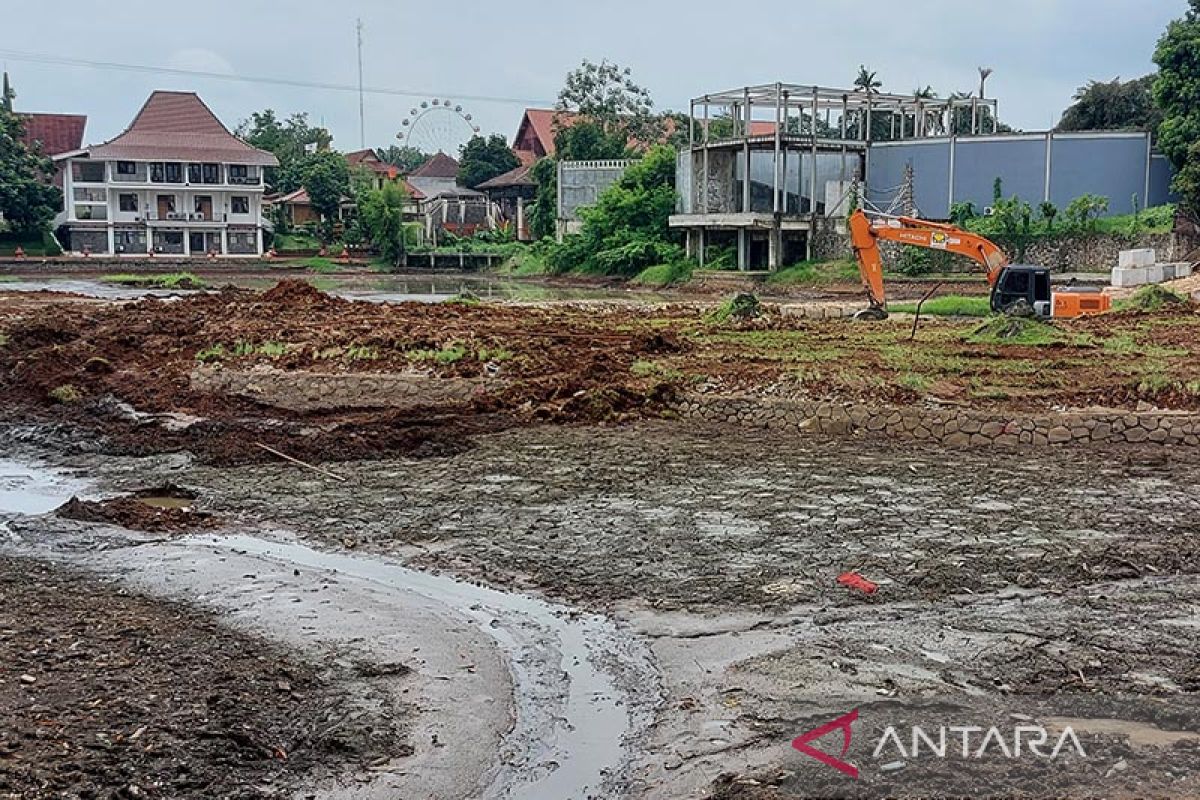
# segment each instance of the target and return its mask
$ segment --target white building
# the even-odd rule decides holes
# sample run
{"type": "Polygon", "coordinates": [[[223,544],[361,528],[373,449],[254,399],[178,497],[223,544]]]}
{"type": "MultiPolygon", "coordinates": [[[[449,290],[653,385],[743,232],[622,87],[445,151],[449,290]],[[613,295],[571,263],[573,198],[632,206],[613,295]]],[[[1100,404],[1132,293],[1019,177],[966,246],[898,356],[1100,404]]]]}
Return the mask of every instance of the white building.
{"type": "Polygon", "coordinates": [[[107,142],[55,157],[64,167],[65,215],[59,220],[69,231],[63,246],[70,252],[138,256],[154,254],[200,257],[207,255],[256,256],[263,254],[263,168],[279,165],[273,154],[252,147],[231,134],[195,93],[158,91],[152,94],[125,132],[107,142]]]}

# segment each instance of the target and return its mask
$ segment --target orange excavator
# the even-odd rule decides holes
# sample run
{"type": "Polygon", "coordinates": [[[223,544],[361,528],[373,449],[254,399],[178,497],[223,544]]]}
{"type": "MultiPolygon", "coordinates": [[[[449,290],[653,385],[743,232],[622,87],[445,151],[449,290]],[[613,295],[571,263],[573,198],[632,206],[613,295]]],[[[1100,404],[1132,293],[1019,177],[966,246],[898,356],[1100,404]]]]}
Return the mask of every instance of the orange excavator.
{"type": "Polygon", "coordinates": [[[1035,314],[1042,317],[1071,318],[1108,311],[1111,307],[1111,298],[1094,288],[1070,288],[1051,292],[1050,271],[1042,267],[1009,264],[1008,258],[996,244],[983,237],[952,225],[932,222],[910,217],[866,213],[859,208],[849,218],[851,238],[870,305],[856,316],[861,319],[885,320],[888,315],[883,282],[883,264],[879,241],[890,241],[912,246],[955,253],[972,259],[984,269],[991,288],[991,309],[995,312],[1005,312],[1022,302],[1035,314]]]}

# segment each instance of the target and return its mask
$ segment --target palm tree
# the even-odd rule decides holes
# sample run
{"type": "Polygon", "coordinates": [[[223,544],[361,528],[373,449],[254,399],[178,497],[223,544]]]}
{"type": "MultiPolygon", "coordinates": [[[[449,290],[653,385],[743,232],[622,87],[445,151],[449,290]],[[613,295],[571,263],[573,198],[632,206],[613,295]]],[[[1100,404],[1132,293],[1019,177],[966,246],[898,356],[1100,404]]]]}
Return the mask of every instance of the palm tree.
{"type": "Polygon", "coordinates": [[[854,82],[855,91],[864,91],[868,94],[874,93],[877,90],[882,87],[882,83],[877,77],[877,73],[873,71],[869,71],[864,65],[860,65],[859,73],[854,82]]]}
{"type": "MultiPolygon", "coordinates": [[[[940,134],[944,132],[944,123],[941,113],[936,111],[928,110],[925,113],[924,129],[930,129],[936,134],[940,134]]],[[[919,101],[924,100],[936,99],[938,95],[928,83],[922,88],[918,88],[913,91],[913,97],[919,101]]]]}

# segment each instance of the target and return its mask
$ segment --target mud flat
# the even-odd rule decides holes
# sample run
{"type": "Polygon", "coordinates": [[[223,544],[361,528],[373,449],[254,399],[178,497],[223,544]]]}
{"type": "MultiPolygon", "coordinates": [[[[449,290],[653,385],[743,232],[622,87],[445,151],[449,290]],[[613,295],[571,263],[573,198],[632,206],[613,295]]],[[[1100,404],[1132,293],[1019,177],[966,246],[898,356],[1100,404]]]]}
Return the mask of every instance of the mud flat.
{"type": "Polygon", "coordinates": [[[338,463],[344,483],[289,465],[209,466],[177,455],[136,458],[59,457],[59,465],[87,471],[100,492],[129,491],[163,479],[197,492],[197,507],[227,521],[234,531],[130,546],[129,536],[44,517],[10,522],[14,535],[151,590],[200,600],[302,648],[316,644],[369,661],[407,664],[413,755],[381,770],[354,798],[443,775],[436,765],[451,759],[497,797],[519,797],[560,778],[604,796],[646,798],[979,795],[996,786],[1067,796],[1195,796],[1200,765],[1197,661],[1200,631],[1194,527],[1200,462],[1186,451],[1133,451],[1119,458],[1089,451],[953,452],[897,443],[860,446],[730,428],[696,431],[657,421],[618,428],[533,428],[479,437],[470,451],[447,456],[338,463]],[[1062,723],[1073,719],[1089,759],[1032,765],[1002,760],[926,762],[873,751],[884,723],[1001,725],[1062,723]],[[848,758],[862,770],[856,783],[791,749],[791,739],[854,710],[862,714],[848,758]],[[547,616],[544,603],[406,571],[401,565],[573,605],[582,610],[547,616]],[[595,722],[574,731],[522,710],[522,703],[595,722]],[[837,576],[852,569],[880,585],[870,597],[838,585],[837,576]],[[474,765],[446,743],[476,725],[474,765]],[[606,772],[596,760],[559,758],[577,745],[593,753],[621,754],[606,772]],[[496,762],[511,764],[509,796],[498,790],[496,762]]]}

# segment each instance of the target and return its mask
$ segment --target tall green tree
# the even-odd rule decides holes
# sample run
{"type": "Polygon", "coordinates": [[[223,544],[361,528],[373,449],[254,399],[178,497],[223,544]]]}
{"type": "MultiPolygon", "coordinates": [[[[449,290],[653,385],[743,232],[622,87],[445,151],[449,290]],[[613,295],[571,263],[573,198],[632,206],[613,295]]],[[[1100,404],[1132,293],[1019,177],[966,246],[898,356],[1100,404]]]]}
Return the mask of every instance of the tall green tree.
{"type": "Polygon", "coordinates": [[[520,161],[508,145],[504,136],[494,134],[489,137],[473,136],[462,148],[460,154],[458,180],[460,184],[472,189],[491,179],[520,167],[520,161]]]}
{"type": "Polygon", "coordinates": [[[62,206],[62,193],[53,184],[50,177],[55,173],[52,162],[25,145],[23,139],[25,133],[24,120],[11,109],[15,94],[5,80],[3,90],[4,102],[0,104],[0,213],[11,228],[22,234],[45,232],[62,206]]]}
{"type": "Polygon", "coordinates": [[[640,142],[648,146],[661,140],[663,133],[663,119],[654,113],[654,105],[648,90],[635,82],[631,69],[603,60],[598,64],[585,59],[579,68],[568,73],[556,107],[560,112],[569,112],[595,124],[608,136],[623,135],[625,142],[640,142]]]}
{"type": "Polygon", "coordinates": [[[1122,81],[1118,78],[1108,82],[1092,81],[1078,89],[1073,98],[1074,102],[1064,113],[1055,130],[1064,131],[1107,130],[1142,130],[1155,131],[1161,122],[1162,116],[1155,104],[1152,90],[1157,76],[1150,75],[1129,81],[1122,81]]]}
{"type": "Polygon", "coordinates": [[[267,181],[269,188],[282,192],[290,192],[301,187],[304,169],[300,166],[311,152],[328,150],[333,138],[326,128],[310,125],[307,113],[296,113],[281,121],[272,108],[260,112],[254,112],[249,119],[241,121],[235,132],[238,136],[254,147],[273,153],[281,164],[277,169],[268,170],[267,181]]]}
{"type": "Polygon", "coordinates": [[[1200,0],[1189,0],[1190,9],[1185,16],[1170,23],[1154,52],[1154,60],[1160,70],[1153,88],[1154,99],[1163,116],[1159,129],[1158,146],[1174,165],[1176,172],[1172,187],[1193,213],[1200,212],[1200,0]]]}
{"type": "Polygon", "coordinates": [[[332,151],[323,151],[307,155],[302,163],[302,185],[307,192],[313,208],[321,217],[326,229],[338,215],[342,198],[350,194],[350,173],[345,157],[340,153],[332,151]]]}
{"type": "Polygon", "coordinates": [[[358,206],[364,232],[377,249],[381,257],[391,264],[398,264],[405,248],[403,214],[404,206],[407,198],[402,184],[398,181],[388,181],[379,189],[371,189],[364,192],[359,196],[358,206]]]}

